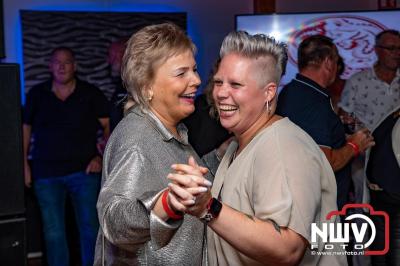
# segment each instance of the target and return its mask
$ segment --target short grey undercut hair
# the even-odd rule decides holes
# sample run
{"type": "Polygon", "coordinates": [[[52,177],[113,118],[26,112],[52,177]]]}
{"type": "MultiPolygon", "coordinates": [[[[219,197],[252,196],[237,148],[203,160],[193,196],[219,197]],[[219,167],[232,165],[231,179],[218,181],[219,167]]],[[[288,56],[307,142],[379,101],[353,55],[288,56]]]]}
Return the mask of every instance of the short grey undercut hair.
{"type": "Polygon", "coordinates": [[[260,69],[260,82],[264,85],[270,82],[275,82],[278,86],[282,76],[284,75],[288,58],[287,55],[287,48],[286,44],[277,41],[273,38],[263,34],[259,34],[251,35],[244,31],[236,31],[228,34],[223,41],[220,51],[220,57],[222,58],[228,54],[235,53],[250,59],[256,59],[259,63],[258,69],[260,69]]]}

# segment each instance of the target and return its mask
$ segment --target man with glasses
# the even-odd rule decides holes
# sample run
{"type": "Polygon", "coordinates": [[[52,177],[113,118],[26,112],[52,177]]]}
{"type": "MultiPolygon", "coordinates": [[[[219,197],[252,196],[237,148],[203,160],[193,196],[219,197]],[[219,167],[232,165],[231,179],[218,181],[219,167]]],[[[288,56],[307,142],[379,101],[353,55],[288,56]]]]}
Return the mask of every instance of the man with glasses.
{"type": "Polygon", "coordinates": [[[341,109],[341,114],[345,116],[356,118],[360,122],[366,126],[369,130],[373,131],[376,127],[378,122],[382,120],[388,114],[397,109],[400,105],[400,34],[398,30],[384,30],[375,37],[375,50],[378,60],[372,68],[360,72],[354,75],[347,81],[338,105],[341,109]]]}
{"type": "MultiPolygon", "coordinates": [[[[384,30],[375,37],[375,51],[378,60],[373,67],[355,74],[347,81],[339,105],[341,114],[351,123],[363,123],[373,134],[376,144],[371,150],[367,169],[370,203],[375,210],[385,211],[389,214],[390,224],[390,252],[383,256],[371,256],[372,265],[399,265],[400,259],[400,238],[398,233],[400,229],[400,214],[399,210],[400,200],[398,175],[399,167],[393,159],[396,155],[393,154],[391,137],[396,137],[390,128],[394,123],[394,118],[391,114],[400,107],[400,34],[398,30],[384,30]]],[[[358,195],[357,191],[363,191],[365,179],[364,168],[364,157],[359,157],[353,163],[352,169],[355,189],[356,202],[365,201],[368,194],[366,190],[358,195]]],[[[377,229],[377,234],[371,250],[382,250],[385,242],[384,223],[380,217],[370,216],[377,229]]]]}

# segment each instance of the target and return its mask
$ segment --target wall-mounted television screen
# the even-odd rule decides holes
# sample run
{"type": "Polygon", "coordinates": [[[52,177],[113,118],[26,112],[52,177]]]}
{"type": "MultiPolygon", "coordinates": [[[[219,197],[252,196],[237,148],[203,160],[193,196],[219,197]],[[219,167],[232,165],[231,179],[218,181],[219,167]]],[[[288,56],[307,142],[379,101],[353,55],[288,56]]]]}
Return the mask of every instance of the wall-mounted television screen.
{"type": "Polygon", "coordinates": [[[357,72],[361,70],[372,66],[376,60],[374,49],[374,38],[376,34],[386,29],[393,29],[400,30],[400,10],[392,10],[388,11],[374,11],[358,12],[312,13],[273,14],[265,15],[236,15],[236,30],[244,30],[252,34],[261,33],[269,35],[280,41],[287,43],[289,60],[285,75],[282,80],[281,86],[289,82],[294,77],[297,72],[297,49],[300,42],[309,36],[316,34],[321,34],[332,38],[345,62],[346,67],[344,72],[342,78],[346,79],[357,72]]]}

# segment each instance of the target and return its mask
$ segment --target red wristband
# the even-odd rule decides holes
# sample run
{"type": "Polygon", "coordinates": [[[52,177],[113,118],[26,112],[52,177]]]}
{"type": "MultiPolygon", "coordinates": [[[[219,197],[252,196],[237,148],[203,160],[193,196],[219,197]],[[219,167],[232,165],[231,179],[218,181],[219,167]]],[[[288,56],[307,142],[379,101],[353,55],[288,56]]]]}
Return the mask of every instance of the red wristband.
{"type": "Polygon", "coordinates": [[[355,143],[348,141],[346,144],[350,145],[352,148],[354,152],[354,157],[358,156],[359,154],[359,149],[358,145],[355,144],[355,143]]]}
{"type": "Polygon", "coordinates": [[[167,190],[163,193],[162,198],[162,205],[164,210],[168,216],[170,218],[176,220],[182,219],[183,216],[175,213],[169,206],[167,201],[167,197],[169,192],[169,190],[167,190]]]}

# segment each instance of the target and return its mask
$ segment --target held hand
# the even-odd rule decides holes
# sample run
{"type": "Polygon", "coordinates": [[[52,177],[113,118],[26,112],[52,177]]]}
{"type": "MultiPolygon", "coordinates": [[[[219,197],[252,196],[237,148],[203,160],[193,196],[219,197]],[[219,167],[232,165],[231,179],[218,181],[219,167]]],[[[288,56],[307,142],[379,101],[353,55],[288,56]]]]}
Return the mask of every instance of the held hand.
{"type": "Polygon", "coordinates": [[[359,149],[360,152],[363,152],[369,148],[375,145],[374,139],[373,138],[368,129],[364,128],[359,130],[353,134],[349,136],[347,140],[357,145],[359,149]]]}
{"type": "Polygon", "coordinates": [[[170,189],[170,193],[169,202],[174,209],[184,212],[192,213],[197,212],[198,208],[202,206],[207,199],[204,195],[210,194],[209,188],[213,184],[202,176],[208,172],[208,169],[198,165],[192,156],[188,159],[188,164],[175,164],[171,166],[175,171],[175,173],[171,173],[167,176],[172,182],[168,185],[170,189]]]}
{"type": "MultiPolygon", "coordinates": [[[[170,173],[168,177],[172,182],[168,185],[170,189],[170,194],[174,196],[170,198],[170,202],[172,207],[177,210],[185,212],[189,212],[189,207],[196,205],[201,202],[200,207],[204,200],[204,196],[205,192],[209,192],[209,187],[211,187],[212,183],[203,177],[194,175],[187,174],[183,174],[184,170],[188,172],[197,172],[188,165],[180,165],[176,167],[179,173],[170,173]]],[[[196,209],[192,209],[191,212],[195,212],[196,209]]]]}
{"type": "Polygon", "coordinates": [[[343,124],[355,124],[357,122],[356,118],[350,115],[351,114],[344,113],[340,115],[340,118],[343,124]]]}
{"type": "Polygon", "coordinates": [[[194,205],[190,206],[186,212],[187,213],[193,216],[197,217],[201,217],[205,214],[207,210],[207,206],[210,201],[212,197],[210,190],[209,189],[206,193],[202,193],[197,196],[196,197],[196,201],[194,205]]]}
{"type": "Polygon", "coordinates": [[[208,171],[208,169],[204,167],[198,165],[194,158],[191,155],[188,160],[188,164],[174,164],[170,167],[178,173],[182,174],[186,174],[202,176],[206,174],[208,171]]]}
{"type": "Polygon", "coordinates": [[[102,168],[102,159],[101,157],[97,155],[91,160],[86,169],[86,174],[93,173],[97,173],[101,172],[102,168]]]}
{"type": "Polygon", "coordinates": [[[206,210],[207,205],[211,198],[212,197],[209,189],[201,186],[197,187],[187,188],[183,188],[176,184],[170,183],[169,186],[170,190],[169,195],[169,203],[172,209],[187,213],[193,216],[199,217],[203,215],[206,210]]]}
{"type": "MultiPolygon", "coordinates": [[[[178,170],[177,173],[172,173],[168,174],[167,178],[171,180],[173,184],[177,185],[183,188],[188,189],[189,193],[197,193],[198,187],[211,187],[212,183],[206,179],[201,175],[200,176],[198,175],[186,173],[184,171],[178,170]]],[[[181,168],[179,167],[179,169],[183,169],[181,168]]]]}
{"type": "Polygon", "coordinates": [[[208,173],[208,168],[200,166],[199,166],[193,157],[194,156],[190,156],[188,160],[188,164],[193,167],[196,168],[197,168],[198,172],[199,170],[201,174],[204,175],[208,173]]]}
{"type": "Polygon", "coordinates": [[[24,166],[24,174],[25,186],[28,188],[30,188],[32,184],[31,171],[30,167],[27,161],[26,163],[25,161],[24,166]]]}

